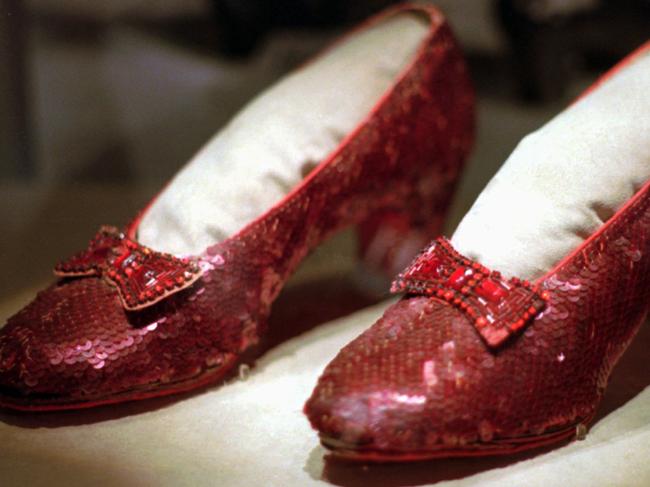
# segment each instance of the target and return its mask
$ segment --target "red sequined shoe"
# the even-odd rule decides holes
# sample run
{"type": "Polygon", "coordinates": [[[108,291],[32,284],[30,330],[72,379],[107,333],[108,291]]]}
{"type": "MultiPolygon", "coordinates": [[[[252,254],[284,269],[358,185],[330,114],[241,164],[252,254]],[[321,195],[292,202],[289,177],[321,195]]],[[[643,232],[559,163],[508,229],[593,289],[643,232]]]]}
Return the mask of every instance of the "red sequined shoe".
{"type": "MultiPolygon", "coordinates": [[[[550,266],[532,283],[502,274],[458,253],[447,239],[439,238],[426,248],[395,281],[391,291],[406,294],[386,311],[381,319],[342,350],[326,368],[304,410],[323,443],[335,456],[362,461],[404,461],[442,457],[508,454],[583,435],[605,390],[610,372],[648,314],[650,298],[650,183],[647,179],[647,152],[640,151],[645,184],[624,186],[632,196],[609,215],[604,206],[592,205],[606,220],[593,233],[550,266]]],[[[607,76],[610,76],[650,51],[650,42],[607,76]]],[[[479,246],[486,246],[487,234],[478,232],[479,246]]],[[[537,237],[543,248],[553,244],[550,239],[537,237]]],[[[508,257],[523,249],[505,248],[508,257]]],[[[613,177],[607,184],[616,185],[613,177]]]]}
{"type": "Polygon", "coordinates": [[[473,96],[464,61],[445,19],[433,8],[404,5],[372,18],[357,33],[401,12],[424,17],[426,34],[411,62],[399,74],[363,121],[281,201],[235,234],[191,257],[177,257],[142,246],[137,239],[138,227],[149,206],[124,231],[103,226],[85,251],[57,265],[55,272],[59,279],[9,320],[0,333],[0,406],[31,411],[82,408],[177,393],[218,381],[236,366],[244,353],[253,347],[264,333],[271,306],[285,282],[306,255],[328,237],[346,227],[359,224],[362,231],[362,252],[371,252],[387,268],[412,255],[439,230],[463,162],[469,150],[473,133],[473,96]],[[414,252],[404,252],[404,241],[419,242],[414,252]]]}

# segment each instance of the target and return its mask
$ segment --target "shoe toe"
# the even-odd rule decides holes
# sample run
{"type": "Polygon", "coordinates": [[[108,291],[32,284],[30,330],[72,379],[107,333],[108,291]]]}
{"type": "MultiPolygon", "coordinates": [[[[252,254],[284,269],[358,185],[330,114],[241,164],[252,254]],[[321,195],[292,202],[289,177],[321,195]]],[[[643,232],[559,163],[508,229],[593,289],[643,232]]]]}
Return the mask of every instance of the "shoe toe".
{"type": "Polygon", "coordinates": [[[124,310],[114,289],[99,278],[61,280],[39,294],[29,305],[8,320],[0,332],[0,405],[21,409],[56,409],[68,407],[81,407],[151,395],[153,391],[199,375],[210,367],[215,368],[232,358],[230,354],[222,353],[213,346],[213,337],[201,333],[200,315],[190,313],[173,300],[136,313],[124,310]]]}
{"type": "Polygon", "coordinates": [[[64,280],[39,293],[31,303],[10,319],[0,333],[0,391],[2,404],[12,404],[66,401],[101,395],[128,381],[138,381],[137,369],[127,376],[124,372],[136,356],[140,358],[144,355],[142,344],[149,330],[145,327],[131,327],[114,290],[98,278],[64,280]],[[105,376],[111,369],[120,369],[123,374],[113,382],[106,381],[105,376]]]}
{"type": "Polygon", "coordinates": [[[465,316],[458,310],[439,300],[420,297],[404,298],[391,307],[377,323],[341,351],[325,370],[305,408],[312,425],[319,431],[324,444],[343,456],[373,456],[390,460],[403,456],[424,457],[447,456],[478,449],[485,450],[501,448],[494,438],[510,426],[508,412],[513,400],[511,378],[500,374],[497,365],[497,357],[487,349],[465,316]]]}

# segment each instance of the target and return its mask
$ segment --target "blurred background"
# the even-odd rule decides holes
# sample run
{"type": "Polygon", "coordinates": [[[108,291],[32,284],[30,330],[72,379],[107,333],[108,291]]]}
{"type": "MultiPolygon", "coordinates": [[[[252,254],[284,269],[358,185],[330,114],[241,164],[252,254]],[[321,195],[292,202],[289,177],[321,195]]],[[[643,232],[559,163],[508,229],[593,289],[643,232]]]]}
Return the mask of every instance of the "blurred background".
{"type": "MultiPolygon", "coordinates": [[[[89,2],[85,0],[0,0],[0,289],[0,319],[17,309],[49,277],[54,261],[84,247],[101,223],[123,225],[194,152],[254,95],[313,54],[352,25],[394,2],[383,0],[113,0],[109,2],[89,2]]],[[[523,135],[543,124],[608,67],[649,37],[650,29],[650,0],[443,0],[435,2],[447,15],[467,55],[478,94],[478,141],[454,206],[447,232],[452,230],[471,203],[523,135]]],[[[330,272],[339,272],[351,263],[337,250],[324,255],[330,272]]]]}

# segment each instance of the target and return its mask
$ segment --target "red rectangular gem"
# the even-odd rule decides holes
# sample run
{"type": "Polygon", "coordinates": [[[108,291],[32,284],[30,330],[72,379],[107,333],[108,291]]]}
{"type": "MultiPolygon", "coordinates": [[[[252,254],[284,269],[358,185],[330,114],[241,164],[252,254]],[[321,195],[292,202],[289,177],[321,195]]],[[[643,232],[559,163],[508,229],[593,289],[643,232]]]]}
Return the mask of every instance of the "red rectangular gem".
{"type": "Polygon", "coordinates": [[[428,277],[432,277],[436,278],[439,277],[439,268],[441,265],[441,261],[435,257],[427,260],[421,264],[420,272],[424,274],[428,277]]]}
{"type": "Polygon", "coordinates": [[[506,290],[502,287],[495,281],[491,279],[485,279],[477,286],[475,290],[476,294],[493,303],[497,303],[501,301],[507,294],[506,290]]]}
{"type": "Polygon", "coordinates": [[[459,290],[463,287],[467,279],[473,274],[472,270],[466,267],[458,267],[450,276],[447,280],[447,282],[453,289],[459,290]]]}

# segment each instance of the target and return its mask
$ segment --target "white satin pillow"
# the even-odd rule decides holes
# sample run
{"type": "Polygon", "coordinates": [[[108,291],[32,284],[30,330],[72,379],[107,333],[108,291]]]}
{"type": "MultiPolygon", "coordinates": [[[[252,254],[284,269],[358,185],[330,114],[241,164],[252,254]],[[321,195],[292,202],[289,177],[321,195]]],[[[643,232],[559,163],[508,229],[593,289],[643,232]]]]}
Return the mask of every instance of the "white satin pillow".
{"type": "Polygon", "coordinates": [[[590,94],[561,113],[537,131],[525,137],[479,196],[454,233],[452,243],[461,253],[505,274],[531,279],[541,276],[591,234],[618,210],[650,177],[650,55],[645,53],[590,94]]]}
{"type": "Polygon", "coordinates": [[[176,254],[195,254],[235,233],[283,198],[301,179],[338,146],[341,140],[360,123],[413,57],[430,28],[428,18],[412,13],[402,13],[384,20],[379,24],[354,35],[313,62],[287,76],[252,101],[183,168],[156,200],[141,222],[138,233],[139,242],[156,249],[176,254]]]}

